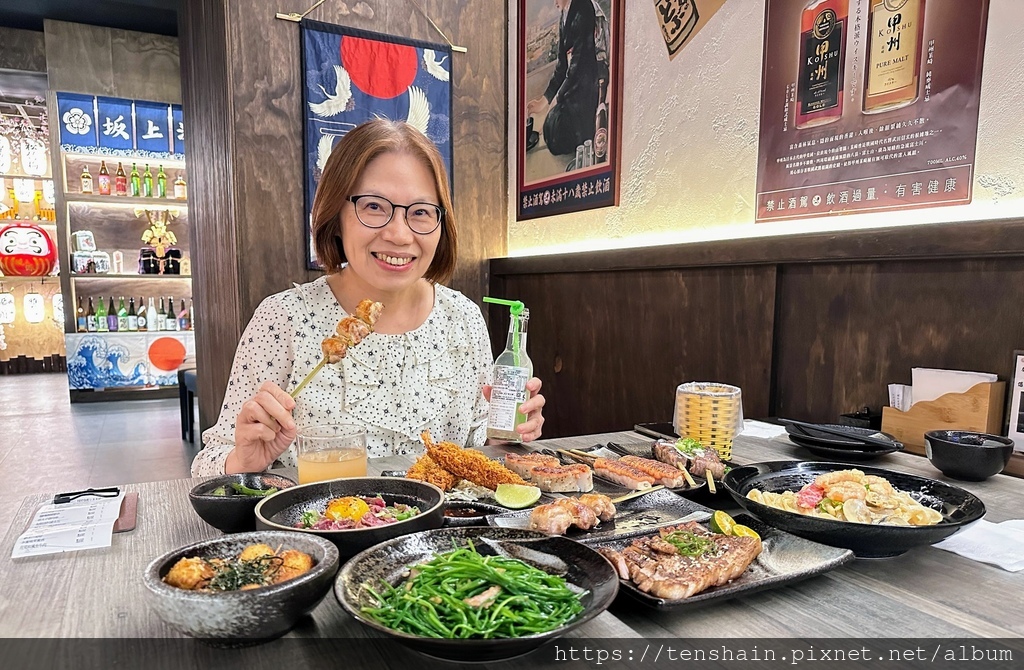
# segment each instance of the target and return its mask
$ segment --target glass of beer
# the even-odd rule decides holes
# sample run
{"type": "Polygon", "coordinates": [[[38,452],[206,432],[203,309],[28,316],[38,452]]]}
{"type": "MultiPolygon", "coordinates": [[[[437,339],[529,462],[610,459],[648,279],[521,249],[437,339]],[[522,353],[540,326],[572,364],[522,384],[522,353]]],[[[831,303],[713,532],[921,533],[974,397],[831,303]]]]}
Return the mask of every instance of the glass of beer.
{"type": "Polygon", "coordinates": [[[347,424],[337,425],[316,425],[300,428],[296,440],[298,469],[299,484],[342,478],[367,476],[367,454],[366,431],[362,426],[347,424]]]}

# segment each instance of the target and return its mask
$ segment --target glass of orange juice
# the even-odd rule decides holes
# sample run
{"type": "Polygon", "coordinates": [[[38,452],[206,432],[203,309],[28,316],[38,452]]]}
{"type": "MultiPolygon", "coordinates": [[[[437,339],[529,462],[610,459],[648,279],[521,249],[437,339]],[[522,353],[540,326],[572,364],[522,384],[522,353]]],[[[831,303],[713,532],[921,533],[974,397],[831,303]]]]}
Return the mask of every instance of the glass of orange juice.
{"type": "Polygon", "coordinates": [[[296,440],[298,469],[299,484],[342,478],[367,476],[367,454],[366,431],[362,426],[347,424],[336,425],[316,425],[300,428],[296,440]]]}

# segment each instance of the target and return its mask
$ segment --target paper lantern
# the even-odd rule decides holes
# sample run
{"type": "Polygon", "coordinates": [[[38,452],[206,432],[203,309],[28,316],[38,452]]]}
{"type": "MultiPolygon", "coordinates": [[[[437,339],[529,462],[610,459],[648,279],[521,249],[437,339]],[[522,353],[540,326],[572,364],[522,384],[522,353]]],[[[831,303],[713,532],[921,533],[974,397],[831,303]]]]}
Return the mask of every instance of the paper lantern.
{"type": "Polygon", "coordinates": [[[45,276],[50,274],[56,265],[57,257],[56,246],[46,231],[34,224],[20,223],[0,228],[0,271],[9,276],[45,276]]]}
{"type": "Polygon", "coordinates": [[[48,160],[46,150],[46,146],[41,140],[34,138],[23,138],[20,143],[21,159],[21,164],[23,169],[26,174],[35,175],[42,175],[46,172],[48,160]]]}
{"type": "Polygon", "coordinates": [[[53,294],[52,299],[52,308],[53,318],[57,323],[62,324],[64,323],[64,302],[62,293],[58,292],[53,294]]]}
{"type": "Polygon", "coordinates": [[[34,199],[35,191],[34,180],[30,179],[13,179],[15,198],[21,202],[30,202],[34,199]]]}
{"type": "Polygon", "coordinates": [[[15,299],[13,295],[10,291],[0,292],[0,324],[13,324],[16,315],[15,304],[15,299]]]}
{"type": "Polygon", "coordinates": [[[0,173],[11,173],[12,155],[12,150],[10,142],[6,136],[0,135],[0,173]]]}
{"type": "Polygon", "coordinates": [[[45,202],[50,205],[55,205],[55,191],[54,182],[51,180],[46,180],[42,182],[42,192],[45,202]]]}
{"type": "Polygon", "coordinates": [[[34,291],[31,291],[25,294],[23,301],[24,318],[30,323],[38,323],[44,320],[46,312],[45,305],[45,301],[42,295],[34,291]]]}

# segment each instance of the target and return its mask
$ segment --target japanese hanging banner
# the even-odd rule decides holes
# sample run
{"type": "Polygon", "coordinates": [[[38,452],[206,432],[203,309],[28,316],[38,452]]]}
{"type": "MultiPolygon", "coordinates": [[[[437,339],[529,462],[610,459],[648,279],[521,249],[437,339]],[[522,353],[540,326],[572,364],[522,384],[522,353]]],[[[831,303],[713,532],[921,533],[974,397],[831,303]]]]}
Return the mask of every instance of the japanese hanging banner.
{"type": "Polygon", "coordinates": [[[99,147],[116,150],[130,150],[134,149],[133,134],[134,129],[131,100],[103,97],[97,97],[97,102],[99,137],[99,147]]]}
{"type": "Polygon", "coordinates": [[[59,119],[59,135],[62,148],[66,151],[118,156],[137,155],[159,158],[181,159],[184,155],[184,127],[181,105],[58,92],[56,96],[59,119]]]}
{"type": "Polygon", "coordinates": [[[95,97],[76,94],[57,93],[57,102],[61,143],[74,147],[97,147],[97,135],[94,111],[95,97]]]}
{"type": "Polygon", "coordinates": [[[168,151],[170,146],[169,119],[169,106],[165,104],[136,101],[135,106],[135,120],[137,131],[137,149],[156,152],[163,151],[168,151]]]}
{"type": "Polygon", "coordinates": [[[302,40],[305,173],[305,223],[309,268],[318,268],[312,246],[310,220],[313,198],[319,180],[335,142],[358,124],[377,118],[406,121],[421,131],[438,147],[446,165],[451,183],[452,166],[451,117],[452,111],[451,74],[451,50],[447,46],[376,33],[308,20],[302,20],[302,40]]]}

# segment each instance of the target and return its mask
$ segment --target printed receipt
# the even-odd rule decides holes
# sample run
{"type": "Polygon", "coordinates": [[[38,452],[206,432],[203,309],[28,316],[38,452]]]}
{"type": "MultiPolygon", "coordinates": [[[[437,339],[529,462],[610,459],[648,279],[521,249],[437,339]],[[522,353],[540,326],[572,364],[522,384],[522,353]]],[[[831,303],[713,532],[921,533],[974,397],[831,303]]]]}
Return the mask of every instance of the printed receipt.
{"type": "Polygon", "coordinates": [[[111,546],[113,527],[120,513],[120,507],[125,494],[122,490],[117,497],[101,498],[86,496],[61,505],[47,504],[39,509],[29,527],[16,541],[11,559],[111,546]]]}

